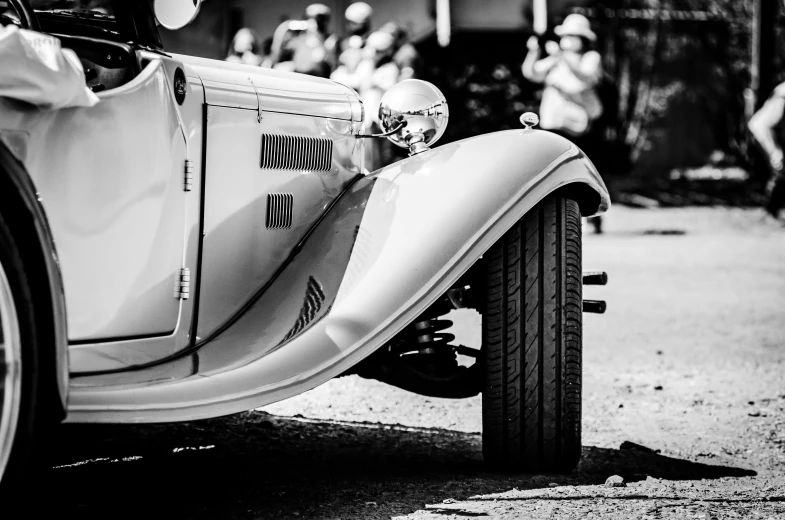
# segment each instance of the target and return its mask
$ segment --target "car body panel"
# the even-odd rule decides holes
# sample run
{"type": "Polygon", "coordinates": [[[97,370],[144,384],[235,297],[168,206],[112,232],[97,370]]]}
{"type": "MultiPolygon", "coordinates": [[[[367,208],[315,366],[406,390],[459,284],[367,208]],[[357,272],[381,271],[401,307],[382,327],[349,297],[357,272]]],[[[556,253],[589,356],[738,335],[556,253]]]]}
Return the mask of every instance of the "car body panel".
{"type": "Polygon", "coordinates": [[[281,265],[302,237],[359,170],[352,160],[355,143],[351,121],[318,117],[265,112],[260,122],[255,111],[210,105],[207,110],[206,192],[204,210],[204,223],[197,342],[205,341],[235,315],[281,265]],[[262,134],[268,135],[303,136],[320,138],[331,142],[331,161],[327,169],[289,169],[260,167],[262,134]],[[269,194],[291,194],[293,201],[290,226],[277,229],[266,226],[269,194]]]}
{"type": "MultiPolygon", "coordinates": [[[[192,344],[191,319],[196,307],[196,300],[192,298],[181,302],[182,319],[173,333],[161,336],[116,341],[80,343],[70,346],[70,371],[74,374],[79,374],[121,370],[136,366],[143,366],[171,356],[192,344]]],[[[188,91],[179,114],[187,140],[187,156],[194,166],[191,190],[186,197],[186,217],[184,265],[191,269],[193,284],[197,285],[201,210],[200,197],[202,190],[202,149],[204,138],[204,91],[198,75],[192,68],[177,61],[163,58],[162,63],[167,72],[169,78],[173,78],[175,69],[182,65],[188,82],[188,91]]],[[[157,60],[158,56],[144,51],[142,57],[146,60],[157,60]]]]}
{"type": "Polygon", "coordinates": [[[149,384],[140,373],[134,382],[120,375],[73,379],[68,421],[151,422],[195,419],[247,410],[301,393],[342,373],[386,343],[449,289],[468,268],[532,207],[554,190],[577,185],[596,194],[598,205],[585,214],[602,213],[610,206],[607,191],[596,169],[573,144],[551,133],[532,130],[514,130],[489,134],[446,145],[399,162],[357,182],[323,218],[282,273],[228,329],[190,355],[194,372],[182,378],[149,384]]]}
{"type": "MultiPolygon", "coordinates": [[[[136,368],[154,363],[207,338],[230,319],[272,274],[310,225],[360,168],[363,144],[354,138],[355,124],[347,119],[335,119],[318,116],[265,112],[263,118],[255,103],[268,97],[266,92],[243,90],[242,78],[235,78],[241,85],[234,84],[225,75],[220,89],[204,87],[202,74],[215,80],[215,69],[245,70],[242,66],[229,66],[203,59],[198,67],[183,63],[176,54],[171,60],[144,51],[140,58],[149,65],[159,59],[171,79],[177,66],[183,66],[189,82],[189,92],[179,112],[195,174],[191,194],[186,200],[187,210],[186,253],[183,264],[192,270],[193,293],[200,292],[198,297],[182,301],[182,319],[171,334],[107,341],[81,341],[71,345],[70,367],[73,374],[83,374],[136,368]],[[329,171],[312,172],[308,171],[260,170],[260,133],[327,137],[333,142],[333,162],[329,171]],[[287,230],[267,230],[264,225],[267,192],[282,191],[296,194],[293,227],[287,230]],[[234,103],[216,98],[216,91],[225,97],[230,91],[235,100],[252,95],[250,102],[234,103]],[[201,233],[199,198],[203,180],[210,188],[202,194],[203,218],[201,233]],[[189,326],[197,301],[199,310],[194,331],[189,326]],[[206,162],[202,172],[202,154],[206,162]]],[[[332,113],[351,106],[343,87],[324,81],[289,81],[299,85],[298,95],[318,96],[321,90],[334,97],[332,113]]]]}
{"type": "Polygon", "coordinates": [[[206,89],[206,102],[211,105],[258,110],[265,112],[277,112],[327,118],[360,121],[361,117],[354,105],[359,102],[357,94],[347,87],[325,79],[270,69],[181,55],[173,56],[192,66],[201,77],[206,89]]]}
{"type": "MultiPolygon", "coordinates": [[[[55,219],[56,241],[63,244],[63,273],[70,312],[70,372],[76,375],[120,370],[156,363],[195,343],[191,328],[196,300],[176,300],[173,295],[174,276],[182,265],[191,269],[194,288],[202,284],[199,270],[202,174],[211,179],[214,195],[205,198],[205,267],[211,274],[202,299],[201,328],[205,337],[228,320],[265,281],[329,203],[361,169],[362,143],[354,138],[355,122],[350,121],[353,105],[344,87],[320,80],[289,81],[302,96],[333,96],[331,114],[345,110],[346,119],[304,115],[269,112],[259,121],[257,108],[242,110],[206,105],[207,96],[197,67],[145,51],[139,53],[144,67],[141,75],[122,87],[99,93],[101,101],[96,107],[58,111],[31,110],[3,100],[3,129],[28,136],[28,146],[49,151],[26,161],[31,176],[37,184],[48,213],[55,219]],[[333,161],[329,172],[259,170],[260,133],[327,137],[333,141],[333,161]],[[265,196],[277,187],[296,194],[294,227],[289,230],[266,233],[264,226],[265,196]],[[177,107],[171,92],[175,69],[184,68],[189,86],[183,107],[177,107]],[[187,157],[193,164],[192,193],[182,193],[183,162],[187,157]],[[91,157],[88,167],[81,166],[80,147],[100,147],[91,157]],[[253,269],[230,271],[221,264],[232,258],[253,269]],[[212,247],[221,243],[218,226],[233,238],[221,248],[212,247]],[[202,153],[216,164],[202,172],[202,153]],[[238,197],[253,196],[250,208],[238,203],[238,197]],[[237,214],[246,214],[246,227],[237,226],[237,214]],[[213,146],[207,146],[205,128],[212,131],[213,146]],[[92,228],[92,233],[77,229],[74,222],[92,228]],[[100,186],[111,187],[113,196],[106,196],[100,186]],[[262,263],[253,252],[264,255],[267,261],[262,263]],[[54,176],[55,164],[62,170],[54,176]],[[234,216],[234,223],[222,220],[234,216]]],[[[273,89],[264,92],[253,90],[253,100],[266,99],[273,89]]],[[[203,63],[200,70],[208,75],[212,69],[203,63]]]]}
{"type": "Polygon", "coordinates": [[[180,302],[172,297],[173,275],[182,264],[185,205],[182,178],[185,144],[164,69],[160,60],[154,60],[129,84],[101,95],[101,102],[94,107],[51,111],[28,109],[3,110],[3,127],[24,131],[29,135],[29,149],[47,152],[29,153],[25,165],[36,186],[51,224],[61,262],[68,313],[68,332],[70,342],[172,333],[180,318],[180,302]]]}

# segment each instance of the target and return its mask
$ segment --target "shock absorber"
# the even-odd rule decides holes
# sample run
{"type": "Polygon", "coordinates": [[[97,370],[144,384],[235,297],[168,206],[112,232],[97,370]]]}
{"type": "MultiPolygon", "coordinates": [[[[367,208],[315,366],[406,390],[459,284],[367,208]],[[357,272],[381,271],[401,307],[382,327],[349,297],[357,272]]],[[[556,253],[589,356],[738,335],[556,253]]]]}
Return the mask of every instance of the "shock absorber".
{"type": "Polygon", "coordinates": [[[434,304],[414,321],[402,336],[403,340],[394,347],[394,351],[399,355],[412,354],[405,357],[418,365],[433,364],[452,366],[456,363],[455,351],[457,347],[450,343],[455,339],[455,335],[443,332],[453,326],[452,320],[441,319],[442,317],[451,311],[453,307],[448,298],[444,298],[434,304]]]}
{"type": "Polygon", "coordinates": [[[446,295],[432,305],[396,336],[383,348],[363,362],[356,373],[363,377],[376,379],[426,396],[458,398],[474,396],[480,393],[482,385],[481,363],[476,362],[472,365],[460,364],[458,358],[458,354],[478,359],[480,350],[450,343],[456,339],[454,335],[445,331],[453,325],[452,321],[442,318],[457,307],[451,298],[446,295]]]}
{"type": "Polygon", "coordinates": [[[441,332],[453,326],[452,320],[440,319],[443,315],[439,310],[432,307],[421,316],[419,321],[413,323],[413,327],[415,334],[415,340],[420,354],[434,354],[443,353],[446,347],[451,352],[453,348],[449,343],[456,338],[453,334],[441,332]]]}

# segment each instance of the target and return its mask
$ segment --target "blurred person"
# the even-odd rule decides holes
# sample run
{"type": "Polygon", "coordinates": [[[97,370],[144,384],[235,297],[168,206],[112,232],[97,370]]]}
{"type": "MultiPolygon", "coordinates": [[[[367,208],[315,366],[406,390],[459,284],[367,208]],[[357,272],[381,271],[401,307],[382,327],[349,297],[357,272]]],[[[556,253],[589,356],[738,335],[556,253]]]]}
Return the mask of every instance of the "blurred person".
{"type": "Polygon", "coordinates": [[[369,120],[378,127],[378,110],[382,96],[388,89],[400,81],[400,69],[393,59],[395,50],[393,36],[387,32],[377,31],[368,36],[364,54],[365,58],[358,66],[363,81],[360,86],[360,93],[366,108],[369,120]]]}
{"type": "Polygon", "coordinates": [[[336,38],[329,33],[329,25],[331,18],[331,9],[323,4],[316,3],[308,6],[304,12],[305,30],[290,40],[282,49],[279,56],[279,63],[291,62],[291,65],[281,65],[296,72],[325,78],[329,77],[332,69],[330,56],[337,43],[336,38]]]}
{"type": "Polygon", "coordinates": [[[292,40],[301,34],[306,29],[308,25],[307,21],[301,20],[294,20],[283,14],[280,22],[273,34],[271,45],[270,58],[273,68],[293,71],[293,62],[289,61],[282,61],[281,58],[282,53],[292,40]]]}
{"type": "MultiPolygon", "coordinates": [[[[367,134],[382,131],[377,118],[381,99],[385,92],[400,80],[400,71],[393,59],[395,49],[393,36],[388,32],[379,30],[368,36],[365,46],[360,50],[359,59],[357,53],[346,51],[341,55],[341,64],[331,76],[332,79],[355,89],[362,99],[366,114],[361,131],[367,134]]],[[[372,171],[392,162],[394,156],[393,145],[385,139],[373,139],[366,142],[366,167],[372,171]]]]}
{"type": "Polygon", "coordinates": [[[228,55],[224,61],[255,66],[261,66],[265,58],[261,54],[261,42],[257,33],[253,30],[249,28],[241,28],[235,35],[231,43],[228,55]]]}
{"type": "MultiPolygon", "coordinates": [[[[378,116],[382,96],[387,90],[400,81],[400,69],[394,60],[395,48],[395,42],[392,35],[383,31],[377,31],[369,35],[364,53],[365,57],[359,66],[364,81],[361,85],[360,95],[366,108],[368,132],[377,133],[382,132],[378,116]],[[367,72],[362,71],[363,67],[367,67],[367,72]]],[[[373,139],[370,148],[369,169],[373,170],[386,166],[395,160],[395,150],[396,146],[386,139],[373,139]]]]}
{"type": "MultiPolygon", "coordinates": [[[[522,71],[525,78],[533,82],[544,84],[539,113],[540,127],[568,138],[591,157],[597,136],[592,133],[592,126],[604,112],[597,88],[603,77],[601,55],[591,48],[597,38],[587,18],[579,14],[570,14],[553,30],[560,39],[558,43],[550,41],[545,44],[546,56],[542,58],[538,38],[534,35],[527,41],[528,53],[522,65],[522,71]]],[[[602,233],[602,221],[600,217],[590,219],[597,233],[602,233]]]]}
{"type": "Polygon", "coordinates": [[[588,135],[592,125],[602,114],[603,109],[596,88],[602,78],[601,55],[590,47],[596,39],[595,33],[591,30],[588,19],[579,14],[570,14],[565,19],[563,24],[555,28],[555,32],[560,38],[559,43],[549,42],[545,45],[548,56],[540,58],[541,51],[537,37],[532,35],[527,44],[529,51],[522,67],[523,76],[531,81],[545,84],[540,107],[540,126],[545,129],[568,135],[574,142],[588,135]]]}
{"type": "Polygon", "coordinates": [[[767,201],[764,209],[775,218],[778,218],[781,210],[785,205],[785,172],[783,148],[785,128],[785,82],[777,86],[763,105],[751,118],[748,124],[748,128],[760,147],[767,155],[770,172],[770,176],[766,188],[767,201]]]}
{"type": "Polygon", "coordinates": [[[380,31],[387,32],[393,36],[394,42],[394,54],[392,59],[396,64],[400,72],[400,80],[416,78],[420,77],[421,73],[421,58],[419,53],[414,46],[409,41],[407,32],[400,24],[393,22],[388,22],[380,28],[380,31]]]}
{"type": "Polygon", "coordinates": [[[262,45],[262,52],[263,60],[260,66],[264,68],[273,68],[272,53],[272,49],[273,37],[268,37],[263,40],[262,45]]]}
{"type": "Polygon", "coordinates": [[[365,39],[371,33],[371,19],[373,12],[371,6],[364,2],[356,2],[348,6],[345,12],[346,28],[350,37],[356,35],[365,39]]]}
{"type": "Polygon", "coordinates": [[[351,63],[358,61],[362,58],[361,50],[364,46],[371,29],[371,19],[373,12],[371,6],[364,2],[355,2],[348,6],[344,14],[347,35],[345,38],[338,40],[332,51],[332,60],[334,69],[342,64],[351,63]]]}
{"type": "Polygon", "coordinates": [[[363,76],[373,71],[366,66],[357,71],[364,59],[363,48],[364,43],[359,36],[353,36],[354,40],[349,43],[349,48],[342,53],[338,59],[338,65],[331,75],[331,79],[350,87],[359,92],[363,83],[363,76]]]}

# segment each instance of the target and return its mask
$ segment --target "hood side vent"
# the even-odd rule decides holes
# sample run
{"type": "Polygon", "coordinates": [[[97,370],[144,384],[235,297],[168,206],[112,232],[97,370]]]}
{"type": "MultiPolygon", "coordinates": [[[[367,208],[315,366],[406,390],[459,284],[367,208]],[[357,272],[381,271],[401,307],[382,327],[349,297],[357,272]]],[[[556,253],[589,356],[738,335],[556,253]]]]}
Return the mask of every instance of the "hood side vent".
{"type": "Polygon", "coordinates": [[[291,229],[293,221],[293,194],[289,193],[273,193],[267,195],[266,228],[275,230],[280,229],[291,229]]]}
{"type": "Polygon", "coordinates": [[[305,136],[285,135],[263,134],[261,145],[261,169],[320,171],[329,171],[332,163],[333,143],[331,139],[305,136]]]}

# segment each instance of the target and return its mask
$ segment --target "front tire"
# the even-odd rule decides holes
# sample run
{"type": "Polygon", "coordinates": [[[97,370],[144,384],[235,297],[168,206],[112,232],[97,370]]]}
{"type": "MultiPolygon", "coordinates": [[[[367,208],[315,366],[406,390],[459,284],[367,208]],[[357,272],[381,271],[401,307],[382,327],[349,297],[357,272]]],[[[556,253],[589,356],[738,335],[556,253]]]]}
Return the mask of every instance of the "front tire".
{"type": "Polygon", "coordinates": [[[40,376],[35,315],[30,280],[25,269],[18,245],[12,233],[0,214],[0,499],[5,503],[16,503],[21,493],[26,490],[39,467],[38,461],[33,452],[34,432],[43,432],[47,414],[41,403],[40,376]]]}
{"type": "Polygon", "coordinates": [[[568,472],[578,464],[581,448],[582,283],[581,260],[581,215],[576,201],[557,194],[543,200],[497,242],[486,255],[486,283],[482,334],[485,366],[485,382],[483,392],[483,452],[486,463],[498,470],[530,472],[568,472]]]}

